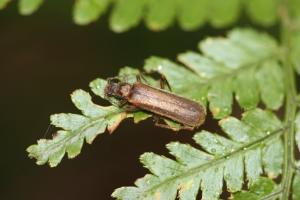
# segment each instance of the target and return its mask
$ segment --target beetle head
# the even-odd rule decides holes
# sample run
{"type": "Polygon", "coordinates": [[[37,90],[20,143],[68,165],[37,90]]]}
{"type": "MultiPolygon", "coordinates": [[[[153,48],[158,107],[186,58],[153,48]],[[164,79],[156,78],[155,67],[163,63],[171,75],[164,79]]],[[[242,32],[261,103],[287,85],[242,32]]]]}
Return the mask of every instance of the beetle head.
{"type": "Polygon", "coordinates": [[[131,87],[131,85],[127,83],[122,82],[118,82],[108,81],[108,83],[105,88],[105,95],[109,97],[114,97],[120,99],[126,99],[130,93],[131,87]]]}
{"type": "Polygon", "coordinates": [[[130,94],[132,86],[129,84],[127,83],[125,83],[121,85],[120,84],[119,93],[123,98],[127,98],[130,94]]]}

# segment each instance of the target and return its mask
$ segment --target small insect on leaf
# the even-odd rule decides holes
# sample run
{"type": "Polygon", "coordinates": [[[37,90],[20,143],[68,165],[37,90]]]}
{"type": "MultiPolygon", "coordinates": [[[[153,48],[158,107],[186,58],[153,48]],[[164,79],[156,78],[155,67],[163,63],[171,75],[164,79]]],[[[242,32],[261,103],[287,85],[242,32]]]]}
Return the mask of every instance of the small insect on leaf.
{"type": "Polygon", "coordinates": [[[130,110],[132,110],[132,106],[135,107],[135,110],[142,110],[150,112],[162,118],[166,118],[165,121],[166,124],[158,124],[159,119],[157,120],[156,125],[162,127],[171,129],[177,131],[183,129],[192,130],[200,126],[204,123],[206,115],[206,111],[205,107],[196,102],[177,95],[171,93],[164,90],[155,88],[141,82],[141,81],[138,77],[136,82],[132,84],[124,81],[119,80],[116,78],[108,79],[107,84],[105,88],[105,94],[108,98],[112,97],[120,100],[120,106],[125,106],[126,111],[126,105],[130,105],[130,110]],[[180,123],[180,126],[178,126],[171,121],[170,120],[180,123]]]}

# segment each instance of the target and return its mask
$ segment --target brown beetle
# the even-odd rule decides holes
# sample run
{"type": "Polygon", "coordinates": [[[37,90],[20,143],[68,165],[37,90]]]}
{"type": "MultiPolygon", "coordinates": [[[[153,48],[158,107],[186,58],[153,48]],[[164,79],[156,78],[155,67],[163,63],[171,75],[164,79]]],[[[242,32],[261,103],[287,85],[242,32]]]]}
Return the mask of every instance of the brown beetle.
{"type": "MultiPolygon", "coordinates": [[[[135,108],[147,111],[155,114],[175,121],[182,124],[182,129],[192,130],[198,127],[204,123],[206,115],[206,111],[205,107],[196,102],[174,94],[161,89],[154,88],[146,84],[142,83],[139,77],[137,77],[137,81],[132,84],[122,81],[117,78],[110,78],[105,88],[105,95],[108,97],[113,97],[121,101],[121,106],[127,103],[135,108]]],[[[171,128],[164,124],[160,124],[156,120],[156,125],[166,128],[171,128]]]]}

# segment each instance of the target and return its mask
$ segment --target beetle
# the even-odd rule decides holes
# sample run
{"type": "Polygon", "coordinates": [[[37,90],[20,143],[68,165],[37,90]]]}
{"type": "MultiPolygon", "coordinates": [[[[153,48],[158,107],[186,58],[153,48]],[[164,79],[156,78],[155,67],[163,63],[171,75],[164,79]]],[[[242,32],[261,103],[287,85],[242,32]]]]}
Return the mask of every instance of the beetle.
{"type": "MultiPolygon", "coordinates": [[[[181,124],[181,129],[192,130],[199,127],[204,123],[206,115],[206,111],[205,107],[200,104],[196,102],[180,96],[174,94],[165,90],[161,89],[155,88],[147,84],[142,83],[140,76],[137,76],[136,83],[129,83],[125,81],[122,81],[118,78],[111,78],[107,79],[107,84],[105,87],[104,93],[106,97],[114,97],[120,101],[120,107],[126,104],[130,104],[130,111],[133,107],[136,110],[142,110],[150,112],[158,116],[167,118],[177,122],[181,124]]],[[[159,120],[156,120],[155,125],[166,128],[171,128],[165,124],[159,124],[159,120]]]]}

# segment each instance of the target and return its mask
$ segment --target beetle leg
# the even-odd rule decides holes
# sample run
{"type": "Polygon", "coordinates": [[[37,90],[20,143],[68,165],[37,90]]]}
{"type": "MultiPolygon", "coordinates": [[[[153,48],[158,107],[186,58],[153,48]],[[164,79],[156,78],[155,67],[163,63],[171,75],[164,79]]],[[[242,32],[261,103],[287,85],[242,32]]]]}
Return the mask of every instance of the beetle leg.
{"type": "Polygon", "coordinates": [[[123,99],[119,101],[118,104],[119,107],[123,107],[127,104],[127,100],[125,99],[123,99]]]}
{"type": "Polygon", "coordinates": [[[170,126],[164,123],[162,123],[159,121],[163,118],[159,117],[161,116],[153,115],[154,123],[155,121],[155,126],[168,129],[173,130],[170,126]]]}
{"type": "Polygon", "coordinates": [[[139,74],[135,76],[137,77],[136,78],[137,82],[141,82],[141,75],[139,74]]]}
{"type": "MultiPolygon", "coordinates": [[[[161,89],[165,89],[165,84],[168,87],[169,91],[172,91],[171,87],[165,76],[163,74],[159,74],[160,76],[159,80],[160,82],[160,87],[161,89]]],[[[138,76],[137,74],[137,81],[140,82],[141,82],[142,79],[145,83],[149,84],[149,83],[145,77],[144,74],[148,74],[150,75],[156,73],[154,72],[147,72],[149,73],[144,72],[140,72],[138,76]]]]}
{"type": "Polygon", "coordinates": [[[194,127],[186,125],[182,125],[181,128],[181,129],[186,130],[193,131],[194,129],[194,127]]]}
{"type": "Polygon", "coordinates": [[[140,110],[138,107],[131,105],[126,105],[125,107],[124,105],[124,110],[127,112],[136,112],[140,110]]]}
{"type": "Polygon", "coordinates": [[[142,72],[141,72],[136,76],[137,82],[142,82],[142,79],[145,83],[149,84],[149,83],[142,72]]]}
{"type": "Polygon", "coordinates": [[[167,125],[160,122],[161,118],[160,116],[154,114],[152,115],[153,119],[154,123],[155,121],[155,126],[161,127],[164,128],[169,128],[165,126],[167,126],[167,125]]]}
{"type": "Polygon", "coordinates": [[[159,127],[173,130],[171,127],[166,124],[160,123],[159,121],[155,121],[155,126],[159,127]]]}
{"type": "MultiPolygon", "coordinates": [[[[153,118],[155,122],[155,126],[159,127],[173,130],[169,125],[162,123],[159,121],[163,118],[159,117],[161,116],[153,115],[153,118]]],[[[186,130],[193,131],[195,127],[190,126],[186,125],[182,125],[182,123],[179,129],[180,130],[186,130]]]]}
{"type": "Polygon", "coordinates": [[[169,91],[172,91],[171,87],[165,76],[161,74],[160,81],[160,85],[161,89],[165,89],[165,85],[168,87],[169,91]]]}
{"type": "Polygon", "coordinates": [[[129,102],[125,99],[123,99],[119,101],[118,105],[119,107],[124,109],[124,111],[129,112],[135,112],[140,110],[139,108],[133,105],[129,104],[126,104],[129,102]]]}
{"type": "Polygon", "coordinates": [[[117,77],[109,77],[111,78],[107,78],[108,85],[109,84],[113,82],[117,82],[116,83],[120,82],[120,79],[117,77]]]}

